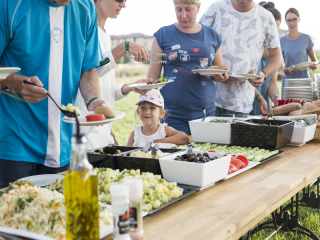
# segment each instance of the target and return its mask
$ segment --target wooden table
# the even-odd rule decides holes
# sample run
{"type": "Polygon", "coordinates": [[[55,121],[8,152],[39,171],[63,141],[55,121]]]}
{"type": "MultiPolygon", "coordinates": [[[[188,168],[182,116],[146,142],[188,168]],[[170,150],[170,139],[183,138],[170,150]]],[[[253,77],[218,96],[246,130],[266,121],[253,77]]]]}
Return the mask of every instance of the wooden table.
{"type": "MultiPolygon", "coordinates": [[[[229,240],[238,239],[242,236],[264,218],[268,216],[285,202],[320,176],[320,143],[309,143],[300,147],[284,147],[285,153],[275,158],[226,181],[221,181],[215,185],[209,188],[196,193],[164,209],[144,218],[145,239],[149,240],[154,239],[172,239],[177,240],[181,239],[186,240],[225,239],[229,240]]],[[[113,239],[112,234],[102,240],[113,239]]]]}

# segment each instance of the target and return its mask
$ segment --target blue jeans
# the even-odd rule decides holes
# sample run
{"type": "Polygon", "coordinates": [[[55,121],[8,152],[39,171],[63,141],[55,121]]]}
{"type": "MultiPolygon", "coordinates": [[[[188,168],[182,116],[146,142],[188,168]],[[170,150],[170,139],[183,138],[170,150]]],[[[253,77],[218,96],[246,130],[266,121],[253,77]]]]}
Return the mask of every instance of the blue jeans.
{"type": "Polygon", "coordinates": [[[29,162],[21,162],[8,160],[4,160],[0,159],[0,189],[8,186],[10,182],[13,182],[21,178],[27,177],[32,175],[49,174],[53,174],[62,172],[68,170],[69,166],[69,163],[65,166],[58,168],[53,168],[45,166],[40,164],[29,162]]]}

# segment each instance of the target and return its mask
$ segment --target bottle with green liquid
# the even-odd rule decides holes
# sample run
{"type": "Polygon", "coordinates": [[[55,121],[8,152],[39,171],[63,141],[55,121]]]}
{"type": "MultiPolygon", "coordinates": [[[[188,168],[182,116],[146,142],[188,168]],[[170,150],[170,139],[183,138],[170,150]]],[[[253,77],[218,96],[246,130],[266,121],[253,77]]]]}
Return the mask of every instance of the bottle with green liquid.
{"type": "Polygon", "coordinates": [[[88,161],[87,156],[86,144],[86,139],[80,135],[78,129],[78,134],[72,138],[72,153],[70,167],[65,176],[64,185],[64,190],[66,210],[66,240],[99,240],[99,216],[98,193],[98,185],[96,172],[88,161]]]}

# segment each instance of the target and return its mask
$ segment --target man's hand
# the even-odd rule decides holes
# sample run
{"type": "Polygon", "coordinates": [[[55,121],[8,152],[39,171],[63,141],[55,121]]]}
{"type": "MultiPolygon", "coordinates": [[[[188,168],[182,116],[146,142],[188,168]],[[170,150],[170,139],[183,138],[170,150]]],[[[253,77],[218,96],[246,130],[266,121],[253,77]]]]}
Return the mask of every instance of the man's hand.
{"type": "Polygon", "coordinates": [[[222,75],[214,75],[214,81],[217,82],[225,82],[229,80],[229,77],[227,72],[222,75]]]}
{"type": "Polygon", "coordinates": [[[132,42],[130,42],[129,45],[129,54],[133,55],[135,57],[135,61],[140,62],[148,62],[149,60],[149,54],[145,46],[132,42]]]}
{"type": "MultiPolygon", "coordinates": [[[[28,84],[23,83],[23,80],[21,83],[21,88],[20,92],[22,95],[24,100],[25,100],[29,103],[34,103],[39,102],[44,99],[48,97],[47,95],[47,91],[43,88],[43,84],[42,83],[37,76],[32,76],[34,77],[30,77],[26,78],[26,80],[33,83],[38,85],[39,87],[28,84]]],[[[51,94],[49,91],[48,94],[51,94]]]]}
{"type": "Polygon", "coordinates": [[[268,113],[267,104],[267,103],[264,99],[260,101],[260,111],[263,116],[264,116],[268,115],[269,111],[268,113]]]}
{"type": "MultiPolygon", "coordinates": [[[[128,84],[127,84],[123,85],[123,86],[121,90],[123,94],[125,94],[131,91],[133,91],[139,94],[146,95],[149,90],[150,89],[138,89],[129,87],[128,84]]],[[[131,83],[130,84],[140,83],[144,83],[151,82],[152,80],[152,78],[147,78],[149,79],[141,79],[131,83]]]]}
{"type": "Polygon", "coordinates": [[[97,99],[95,100],[94,100],[91,102],[90,103],[88,106],[88,111],[94,111],[97,107],[102,106],[103,106],[107,107],[108,105],[106,101],[105,100],[101,100],[97,99]]]}
{"type": "Polygon", "coordinates": [[[313,69],[311,70],[316,70],[317,68],[317,64],[314,62],[313,64],[309,65],[309,68],[313,69]]]}
{"type": "Polygon", "coordinates": [[[300,71],[300,69],[295,69],[293,64],[292,66],[288,67],[287,70],[290,74],[294,74],[300,71]]]}
{"type": "Polygon", "coordinates": [[[281,80],[285,77],[285,73],[280,70],[278,72],[277,80],[281,80]]]}
{"type": "Polygon", "coordinates": [[[248,79],[248,80],[252,85],[254,87],[260,87],[263,83],[265,78],[265,74],[263,72],[259,72],[258,74],[260,77],[261,78],[253,79],[248,79]]]}

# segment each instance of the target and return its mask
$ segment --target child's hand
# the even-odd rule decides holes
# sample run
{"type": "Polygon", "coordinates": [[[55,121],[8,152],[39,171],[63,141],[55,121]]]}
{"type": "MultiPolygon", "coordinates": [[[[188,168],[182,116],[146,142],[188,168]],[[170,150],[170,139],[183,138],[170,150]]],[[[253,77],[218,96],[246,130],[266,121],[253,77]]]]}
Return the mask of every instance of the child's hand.
{"type": "MultiPolygon", "coordinates": [[[[125,93],[132,91],[133,91],[140,94],[145,95],[146,95],[149,90],[147,89],[138,89],[129,87],[128,84],[125,84],[122,89],[122,92],[125,93]]],[[[147,78],[149,79],[141,79],[131,83],[129,84],[142,83],[147,82],[151,82],[152,80],[152,78],[147,78]]]]}

